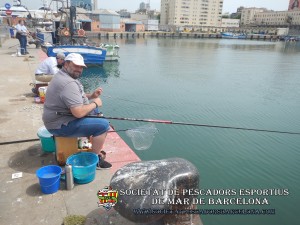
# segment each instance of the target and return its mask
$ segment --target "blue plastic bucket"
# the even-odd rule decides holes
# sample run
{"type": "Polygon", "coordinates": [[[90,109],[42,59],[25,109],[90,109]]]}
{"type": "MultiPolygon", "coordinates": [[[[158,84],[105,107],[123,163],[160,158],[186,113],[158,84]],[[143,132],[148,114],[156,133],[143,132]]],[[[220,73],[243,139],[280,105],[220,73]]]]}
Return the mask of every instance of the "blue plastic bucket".
{"type": "Polygon", "coordinates": [[[62,170],[59,166],[53,165],[50,165],[39,168],[36,172],[36,176],[39,178],[39,182],[41,189],[41,191],[45,194],[51,194],[57,192],[60,186],[60,176],[62,172],[62,170]]]}
{"type": "Polygon", "coordinates": [[[71,165],[72,165],[72,169],[74,180],[75,183],[82,184],[88,183],[94,180],[96,171],[96,166],[99,160],[98,155],[94,153],[88,152],[79,152],[81,153],[74,154],[67,158],[66,164],[71,165]]]}

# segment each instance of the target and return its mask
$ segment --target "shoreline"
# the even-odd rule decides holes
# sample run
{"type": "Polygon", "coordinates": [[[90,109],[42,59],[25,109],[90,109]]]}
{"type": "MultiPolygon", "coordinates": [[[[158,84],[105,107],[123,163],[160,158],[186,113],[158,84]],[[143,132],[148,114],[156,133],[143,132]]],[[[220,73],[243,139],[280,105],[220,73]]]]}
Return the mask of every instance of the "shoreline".
{"type": "MultiPolygon", "coordinates": [[[[234,38],[222,38],[221,34],[216,33],[212,33],[180,32],[165,32],[161,31],[153,32],[107,32],[101,31],[103,32],[86,32],[87,38],[109,39],[111,38],[116,39],[141,38],[145,38],[149,37],[154,38],[177,38],[204,39],[230,39],[237,40],[234,38]]],[[[237,39],[240,40],[254,40],[271,41],[275,41],[280,39],[278,38],[282,37],[282,35],[260,34],[248,34],[247,33],[246,38],[237,39]]]]}

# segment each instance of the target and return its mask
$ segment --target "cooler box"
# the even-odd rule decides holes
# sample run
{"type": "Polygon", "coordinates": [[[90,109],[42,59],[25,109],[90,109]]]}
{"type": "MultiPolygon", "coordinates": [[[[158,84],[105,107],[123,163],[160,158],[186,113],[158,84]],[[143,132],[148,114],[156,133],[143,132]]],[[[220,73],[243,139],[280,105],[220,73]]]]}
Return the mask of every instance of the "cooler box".
{"type": "Polygon", "coordinates": [[[44,32],[37,32],[37,37],[38,39],[42,44],[47,43],[53,44],[52,36],[52,32],[46,31],[44,32]]]}
{"type": "Polygon", "coordinates": [[[68,158],[70,156],[76,153],[81,152],[91,151],[91,149],[78,149],[78,138],[76,137],[59,137],[55,136],[56,154],[56,158],[57,162],[60,166],[64,166],[65,165],[68,158]]]}
{"type": "Polygon", "coordinates": [[[55,152],[56,150],[54,139],[52,134],[43,126],[44,127],[39,128],[37,135],[40,139],[42,147],[42,150],[45,152],[55,152]]]}

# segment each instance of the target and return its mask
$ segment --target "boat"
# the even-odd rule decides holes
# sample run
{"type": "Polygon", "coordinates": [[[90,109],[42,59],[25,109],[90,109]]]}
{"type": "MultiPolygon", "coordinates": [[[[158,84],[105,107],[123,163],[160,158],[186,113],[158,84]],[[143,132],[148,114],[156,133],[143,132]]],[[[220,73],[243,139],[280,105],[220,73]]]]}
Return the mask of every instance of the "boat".
{"type": "Polygon", "coordinates": [[[121,57],[119,57],[119,47],[120,49],[119,45],[115,44],[101,44],[100,46],[103,48],[105,48],[107,52],[106,51],[106,56],[105,61],[119,61],[117,60],[121,57]]]}
{"type": "Polygon", "coordinates": [[[37,32],[37,38],[42,42],[41,46],[43,51],[47,54],[48,57],[52,56],[56,56],[57,52],[63,52],[66,56],[71,53],[78,53],[82,55],[84,60],[85,64],[90,65],[102,65],[105,60],[107,51],[105,47],[100,46],[96,46],[96,44],[87,42],[87,38],[85,32],[81,27],[81,22],[76,21],[75,17],[76,13],[76,7],[71,5],[70,9],[70,13],[67,13],[64,8],[60,11],[66,15],[66,21],[60,22],[60,26],[56,29],[54,25],[54,29],[49,34],[49,31],[41,31],[37,32]],[[50,43],[45,41],[50,39],[50,43]]]}
{"type": "Polygon", "coordinates": [[[222,38],[233,39],[246,39],[247,36],[244,34],[238,34],[230,32],[222,32],[221,34],[222,38]]]}
{"type": "MultiPolygon", "coordinates": [[[[19,4],[14,4],[16,5],[12,5],[9,9],[10,13],[11,12],[10,16],[15,17],[13,18],[18,17],[26,17],[28,13],[29,15],[30,13],[26,6],[19,4]]],[[[5,16],[5,17],[7,16],[7,12],[8,8],[4,7],[0,7],[0,16],[5,16]]]]}
{"type": "Polygon", "coordinates": [[[42,45],[42,48],[49,58],[50,56],[55,57],[58,52],[63,52],[66,56],[71,53],[77,53],[81,54],[84,60],[85,64],[90,65],[102,65],[105,60],[106,56],[106,51],[104,48],[91,46],[81,45],[51,45],[47,44],[49,45],[42,45]]]}
{"type": "Polygon", "coordinates": [[[298,42],[300,39],[298,36],[285,36],[284,39],[285,42],[298,42]]]}

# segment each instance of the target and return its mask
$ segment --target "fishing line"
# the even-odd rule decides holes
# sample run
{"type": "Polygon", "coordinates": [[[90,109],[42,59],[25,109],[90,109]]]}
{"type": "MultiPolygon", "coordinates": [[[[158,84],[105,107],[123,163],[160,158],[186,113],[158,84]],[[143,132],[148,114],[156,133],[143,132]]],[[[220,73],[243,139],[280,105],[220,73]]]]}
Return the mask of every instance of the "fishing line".
{"type": "MultiPolygon", "coordinates": [[[[174,125],[196,126],[201,127],[215,128],[226,129],[242,130],[249,131],[265,132],[274,133],[287,134],[300,135],[300,132],[281,131],[275,130],[262,129],[250,128],[237,127],[229,126],[212,125],[206,124],[189,123],[185,122],[175,122],[167,120],[146,119],[127,118],[117,117],[98,116],[94,115],[88,115],[84,117],[91,118],[102,118],[114,120],[119,120],[134,121],[141,122],[158,123],[174,125]]],[[[70,113],[60,112],[56,112],[57,115],[72,116],[74,116],[70,113]]]]}
{"type": "Polygon", "coordinates": [[[111,98],[123,101],[134,103],[144,105],[156,107],[163,108],[167,108],[163,106],[150,104],[141,102],[134,101],[127,99],[117,97],[113,97],[108,95],[101,95],[101,97],[111,98]]]}

